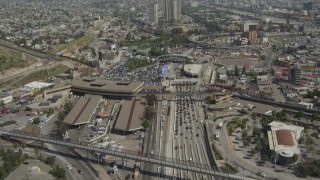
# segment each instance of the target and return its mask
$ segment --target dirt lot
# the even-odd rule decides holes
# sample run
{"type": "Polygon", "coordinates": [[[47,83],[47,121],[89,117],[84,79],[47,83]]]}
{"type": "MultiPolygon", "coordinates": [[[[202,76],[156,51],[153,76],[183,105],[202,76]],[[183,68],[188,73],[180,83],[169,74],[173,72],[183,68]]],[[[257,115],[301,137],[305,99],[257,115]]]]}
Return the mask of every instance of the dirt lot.
{"type": "Polygon", "coordinates": [[[35,180],[53,180],[55,179],[52,175],[48,173],[50,170],[51,169],[50,166],[45,164],[46,163],[41,162],[38,160],[26,160],[25,162],[29,163],[27,164],[22,164],[11,174],[5,179],[8,180],[26,180],[30,179],[35,180]],[[38,167],[39,167],[39,169],[35,168],[38,167]]]}

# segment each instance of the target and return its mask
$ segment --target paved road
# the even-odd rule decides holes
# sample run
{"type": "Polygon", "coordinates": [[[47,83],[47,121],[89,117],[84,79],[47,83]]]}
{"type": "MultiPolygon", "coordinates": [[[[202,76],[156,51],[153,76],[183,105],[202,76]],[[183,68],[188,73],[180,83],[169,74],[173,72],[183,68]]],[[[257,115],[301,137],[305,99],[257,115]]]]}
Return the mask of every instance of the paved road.
{"type": "MultiPolygon", "coordinates": [[[[176,110],[175,123],[175,135],[173,148],[174,154],[174,159],[179,159],[185,161],[189,161],[190,165],[194,163],[198,163],[203,164],[210,165],[204,138],[204,133],[202,128],[201,121],[204,120],[204,116],[202,108],[200,102],[191,102],[189,97],[180,97],[185,100],[177,102],[176,110]]],[[[174,173],[177,178],[188,179],[201,179],[206,178],[199,174],[177,170],[175,168],[174,173]]],[[[213,177],[207,177],[207,179],[211,179],[213,177]]]]}
{"type": "MultiPolygon", "coordinates": [[[[65,166],[69,165],[73,167],[71,170],[65,171],[70,175],[66,175],[73,178],[71,179],[75,179],[82,180],[80,179],[86,180],[90,179],[91,180],[98,179],[83,161],[77,158],[74,158],[74,154],[69,151],[66,147],[58,146],[56,145],[46,144],[47,148],[51,151],[62,152],[67,155],[69,155],[68,157],[64,156],[65,157],[60,157],[61,161],[65,164],[65,166]],[[79,174],[76,170],[81,169],[83,173],[79,174]]],[[[50,135],[52,132],[57,130],[57,127],[54,121],[56,119],[57,115],[55,115],[52,119],[48,120],[42,127],[41,132],[44,135],[50,135]]]]}
{"type": "Polygon", "coordinates": [[[262,172],[266,174],[268,178],[277,178],[283,180],[289,180],[296,179],[297,177],[291,174],[285,173],[279,173],[274,171],[274,169],[267,168],[265,167],[257,166],[256,163],[251,160],[247,160],[243,158],[243,154],[240,153],[242,152],[235,151],[232,143],[227,132],[226,126],[226,122],[231,121],[233,117],[229,117],[221,119],[220,119],[215,122],[213,126],[213,127],[217,127],[218,124],[222,121],[226,121],[223,125],[222,129],[220,131],[220,140],[216,140],[214,141],[215,145],[219,150],[222,156],[228,162],[236,162],[237,165],[240,166],[240,169],[243,168],[241,171],[241,175],[248,176],[256,176],[254,177],[259,178],[258,176],[252,175],[258,172],[262,172]]]}
{"type": "MultiPolygon", "coordinates": [[[[159,101],[156,107],[158,111],[157,116],[152,122],[148,131],[145,135],[145,145],[143,153],[147,156],[155,155],[159,155],[160,153],[160,149],[159,145],[160,141],[159,135],[160,131],[160,124],[159,126],[160,116],[159,109],[161,109],[161,101],[159,101]],[[152,155],[151,152],[151,151],[153,151],[152,155]]],[[[143,174],[141,179],[144,180],[148,180],[154,178],[154,177],[157,173],[158,170],[157,169],[158,167],[156,165],[148,163],[142,163],[141,168],[142,171],[146,173],[144,174],[143,174]]]]}

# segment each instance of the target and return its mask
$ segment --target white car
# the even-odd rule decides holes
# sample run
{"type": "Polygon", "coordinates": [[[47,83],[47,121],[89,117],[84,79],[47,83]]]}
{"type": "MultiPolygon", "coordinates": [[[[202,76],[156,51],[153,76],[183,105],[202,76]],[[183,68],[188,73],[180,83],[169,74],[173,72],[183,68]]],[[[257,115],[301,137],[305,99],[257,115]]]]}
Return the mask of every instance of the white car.
{"type": "Polygon", "coordinates": [[[152,149],[150,153],[153,154],[154,153],[152,149]]]}
{"type": "Polygon", "coordinates": [[[262,172],[258,172],[257,174],[256,172],[256,175],[261,177],[265,177],[267,176],[263,173],[262,172]]]}
{"type": "Polygon", "coordinates": [[[73,168],[69,165],[67,165],[67,169],[71,170],[73,168]]]}

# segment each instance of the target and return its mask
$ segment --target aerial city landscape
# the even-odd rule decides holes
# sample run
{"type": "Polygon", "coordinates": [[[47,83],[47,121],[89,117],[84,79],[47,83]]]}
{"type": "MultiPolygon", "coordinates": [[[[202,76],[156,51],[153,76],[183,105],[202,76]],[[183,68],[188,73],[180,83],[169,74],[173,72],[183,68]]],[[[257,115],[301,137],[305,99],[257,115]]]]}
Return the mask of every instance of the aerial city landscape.
{"type": "Polygon", "coordinates": [[[20,0],[0,0],[0,180],[49,180],[57,179],[80,180],[138,180],[168,179],[172,180],[265,179],[273,180],[319,179],[320,175],[320,1],[315,0],[20,0]]]}

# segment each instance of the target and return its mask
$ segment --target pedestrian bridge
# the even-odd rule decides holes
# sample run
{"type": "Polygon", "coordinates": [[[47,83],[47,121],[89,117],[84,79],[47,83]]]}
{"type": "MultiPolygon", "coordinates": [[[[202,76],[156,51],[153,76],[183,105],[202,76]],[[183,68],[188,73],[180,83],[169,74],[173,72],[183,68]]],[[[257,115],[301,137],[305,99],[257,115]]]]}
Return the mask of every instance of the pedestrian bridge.
{"type": "Polygon", "coordinates": [[[60,139],[55,139],[51,137],[38,135],[40,136],[31,135],[20,131],[10,131],[0,130],[0,136],[6,136],[16,138],[20,138],[39,142],[44,143],[54,144],[63,146],[73,148],[84,150],[88,152],[92,152],[114,156],[121,157],[121,158],[130,159],[141,162],[145,162],[155,164],[161,166],[175,168],[188,171],[211,176],[216,177],[221,177],[229,179],[244,180],[251,180],[251,178],[248,178],[230,174],[215,171],[213,167],[206,165],[190,162],[164,157],[148,154],[139,154],[138,152],[127,150],[114,150],[111,148],[104,148],[96,146],[92,146],[77,142],[73,141],[64,141],[60,139]]]}

